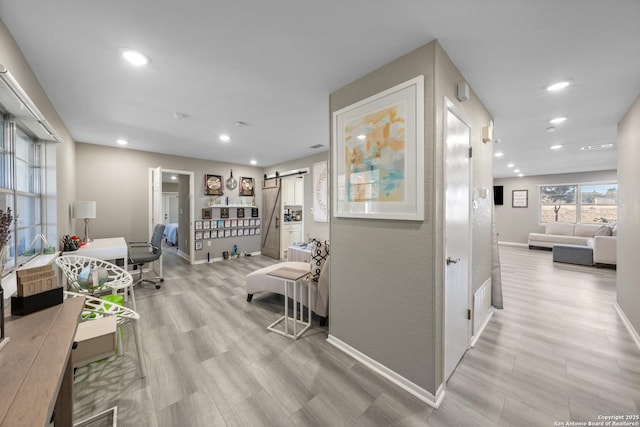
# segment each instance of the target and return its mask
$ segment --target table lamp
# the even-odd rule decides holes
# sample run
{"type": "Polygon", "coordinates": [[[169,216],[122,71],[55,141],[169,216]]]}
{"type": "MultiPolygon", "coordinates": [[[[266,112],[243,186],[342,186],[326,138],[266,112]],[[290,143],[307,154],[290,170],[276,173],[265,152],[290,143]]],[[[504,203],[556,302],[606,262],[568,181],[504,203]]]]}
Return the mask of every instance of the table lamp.
{"type": "Polygon", "coordinates": [[[89,227],[88,224],[90,219],[96,219],[96,201],[74,201],[73,204],[72,216],[76,219],[84,219],[85,226],[84,229],[84,236],[82,240],[84,242],[90,242],[94,240],[90,239],[88,231],[89,227]]]}

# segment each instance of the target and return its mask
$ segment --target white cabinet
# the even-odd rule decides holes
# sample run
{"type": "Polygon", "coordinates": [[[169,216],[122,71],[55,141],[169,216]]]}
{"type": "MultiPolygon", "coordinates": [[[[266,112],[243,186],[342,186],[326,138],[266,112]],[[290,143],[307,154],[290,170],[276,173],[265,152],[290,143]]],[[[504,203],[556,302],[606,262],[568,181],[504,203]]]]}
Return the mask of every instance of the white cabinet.
{"type": "Polygon", "coordinates": [[[282,180],[282,204],[285,206],[302,206],[304,202],[304,180],[300,178],[286,178],[282,180]]]}
{"type": "Polygon", "coordinates": [[[282,257],[285,257],[286,251],[288,247],[294,243],[302,241],[302,225],[299,223],[291,224],[285,223],[282,229],[281,242],[281,251],[282,257]]]}

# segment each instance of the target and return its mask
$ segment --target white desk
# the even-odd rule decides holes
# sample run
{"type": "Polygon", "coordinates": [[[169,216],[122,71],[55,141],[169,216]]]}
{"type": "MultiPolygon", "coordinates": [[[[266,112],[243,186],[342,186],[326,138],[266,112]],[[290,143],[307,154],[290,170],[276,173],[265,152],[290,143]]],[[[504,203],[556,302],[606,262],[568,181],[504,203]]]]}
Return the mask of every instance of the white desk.
{"type": "Polygon", "coordinates": [[[115,237],[113,238],[109,238],[95,239],[91,242],[87,243],[76,251],[70,252],[63,252],[62,255],[77,255],[91,257],[106,261],[117,260],[124,260],[123,268],[126,272],[128,268],[128,247],[124,237],[115,237]]]}
{"type": "Polygon", "coordinates": [[[284,293],[284,304],[285,314],[280,318],[267,327],[267,329],[292,339],[297,340],[311,325],[311,287],[307,284],[307,313],[308,317],[307,322],[303,321],[304,304],[300,304],[300,311],[297,310],[298,304],[297,292],[300,292],[302,298],[302,282],[310,273],[309,269],[301,270],[289,267],[283,267],[267,273],[268,276],[282,280],[285,288],[284,293]],[[291,282],[293,289],[293,318],[290,318],[288,312],[288,289],[291,282]],[[284,321],[284,331],[276,328],[277,324],[284,321]],[[293,333],[289,332],[289,320],[293,320],[293,333]],[[304,326],[298,331],[298,325],[304,326]]]}

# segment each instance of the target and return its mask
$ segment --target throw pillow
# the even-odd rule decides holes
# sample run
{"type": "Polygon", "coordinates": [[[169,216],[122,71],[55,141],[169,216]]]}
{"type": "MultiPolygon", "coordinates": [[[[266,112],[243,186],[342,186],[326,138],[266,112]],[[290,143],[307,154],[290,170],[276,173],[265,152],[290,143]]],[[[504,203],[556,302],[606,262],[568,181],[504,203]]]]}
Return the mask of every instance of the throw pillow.
{"type": "Polygon", "coordinates": [[[326,260],[329,255],[329,244],[325,241],[318,241],[314,239],[311,244],[311,275],[310,277],[313,282],[318,282],[322,269],[326,260]]]}
{"type": "Polygon", "coordinates": [[[604,225],[600,227],[599,227],[595,234],[595,236],[612,236],[612,231],[611,227],[604,225]]]}

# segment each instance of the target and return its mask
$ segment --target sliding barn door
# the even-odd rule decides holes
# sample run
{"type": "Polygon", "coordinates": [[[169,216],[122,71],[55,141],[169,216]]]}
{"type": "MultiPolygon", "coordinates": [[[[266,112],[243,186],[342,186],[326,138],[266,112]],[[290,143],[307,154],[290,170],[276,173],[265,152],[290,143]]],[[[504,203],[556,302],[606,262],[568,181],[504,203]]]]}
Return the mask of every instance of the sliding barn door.
{"type": "Polygon", "coordinates": [[[263,226],[262,235],[261,254],[276,259],[280,259],[280,232],[281,220],[280,216],[281,210],[281,182],[280,178],[273,178],[264,181],[262,197],[262,210],[263,214],[262,222],[263,226]]]}

